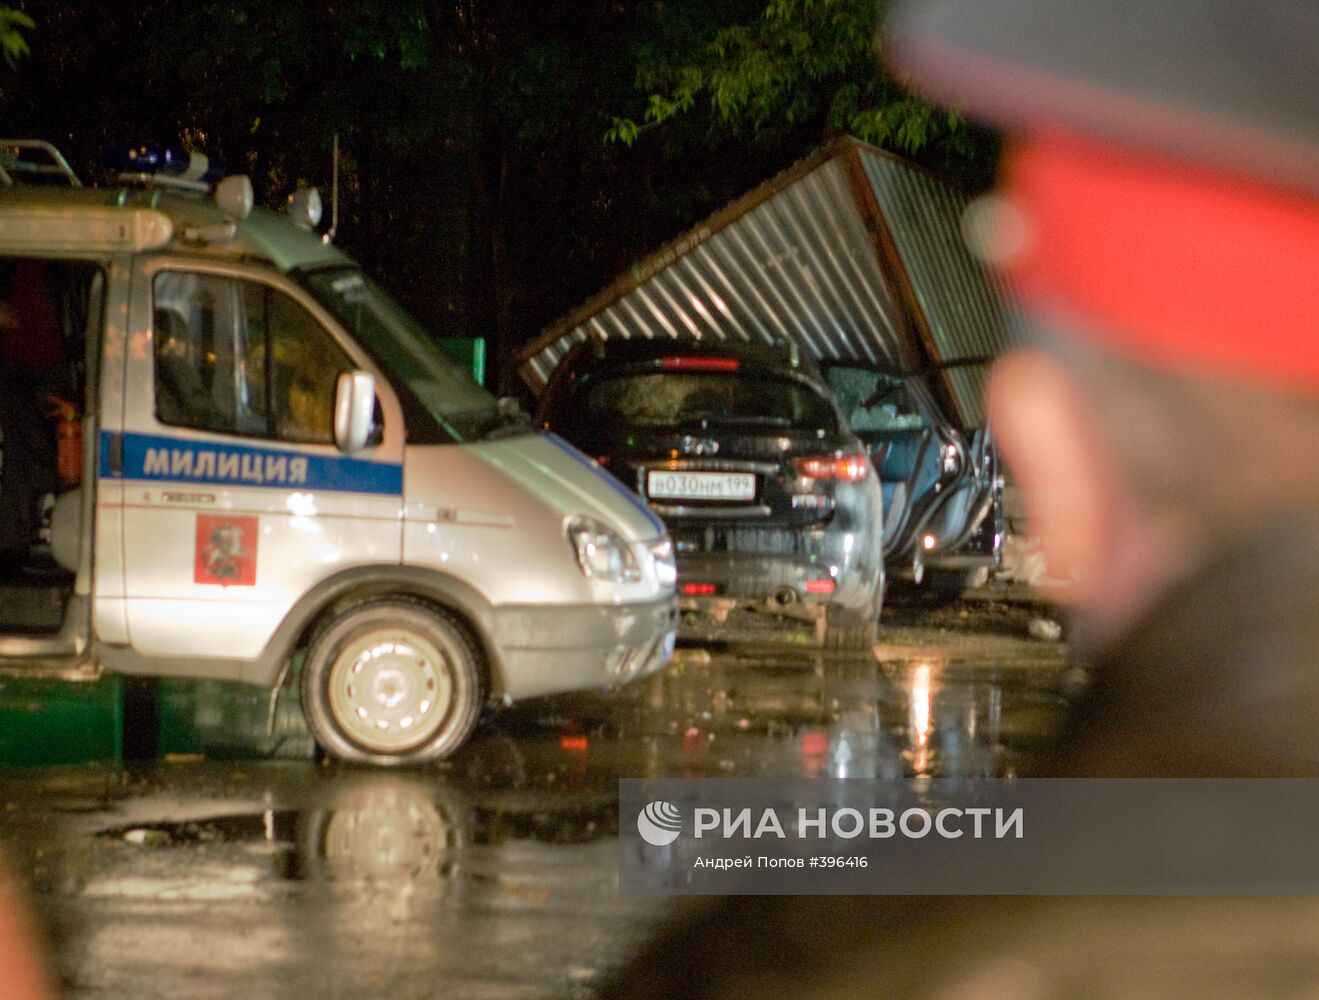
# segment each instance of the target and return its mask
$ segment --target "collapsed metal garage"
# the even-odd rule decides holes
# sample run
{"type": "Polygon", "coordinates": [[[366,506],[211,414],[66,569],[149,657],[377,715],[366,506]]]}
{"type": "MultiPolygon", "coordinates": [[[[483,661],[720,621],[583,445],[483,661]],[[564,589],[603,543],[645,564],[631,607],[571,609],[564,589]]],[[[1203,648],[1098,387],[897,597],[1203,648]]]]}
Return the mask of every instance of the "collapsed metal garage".
{"type": "Polygon", "coordinates": [[[931,388],[963,429],[984,425],[983,391],[989,359],[1011,344],[1010,304],[1001,285],[968,250],[960,232],[968,199],[925,169],[849,136],[824,147],[701,222],[643,260],[598,294],[551,326],[518,354],[519,371],[532,391],[538,394],[565,353],[588,338],[711,338],[775,344],[790,340],[815,359],[875,362],[900,370],[930,372],[931,388]]]}

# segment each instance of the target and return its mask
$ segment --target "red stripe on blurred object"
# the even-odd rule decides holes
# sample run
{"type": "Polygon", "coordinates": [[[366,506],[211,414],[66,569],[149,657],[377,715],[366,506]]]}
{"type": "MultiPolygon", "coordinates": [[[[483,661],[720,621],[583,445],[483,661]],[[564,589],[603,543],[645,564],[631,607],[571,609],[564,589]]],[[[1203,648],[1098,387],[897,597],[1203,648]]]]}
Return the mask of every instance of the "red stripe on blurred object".
{"type": "Polygon", "coordinates": [[[1165,370],[1226,375],[1314,392],[1319,386],[1319,199],[1055,131],[1028,139],[1007,155],[1004,187],[1012,222],[989,236],[989,252],[1021,294],[1046,320],[1056,315],[1068,334],[1091,340],[1118,353],[1165,370]]]}

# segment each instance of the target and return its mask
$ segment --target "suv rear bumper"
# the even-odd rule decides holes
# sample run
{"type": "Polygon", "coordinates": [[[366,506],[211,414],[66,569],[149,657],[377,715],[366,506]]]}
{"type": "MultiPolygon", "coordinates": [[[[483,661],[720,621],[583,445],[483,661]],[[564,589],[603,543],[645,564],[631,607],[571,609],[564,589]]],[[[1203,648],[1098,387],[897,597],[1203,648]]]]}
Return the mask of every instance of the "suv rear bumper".
{"type": "Polygon", "coordinates": [[[792,602],[836,605],[861,610],[876,604],[883,579],[882,569],[865,567],[839,551],[837,559],[767,555],[763,553],[695,553],[678,557],[678,588],[680,600],[701,599],[730,600],[740,603],[763,603],[792,591],[792,602]],[[807,589],[812,580],[818,585],[831,580],[834,588],[828,591],[807,589]],[[692,591],[693,586],[702,586],[700,591],[692,591]]]}

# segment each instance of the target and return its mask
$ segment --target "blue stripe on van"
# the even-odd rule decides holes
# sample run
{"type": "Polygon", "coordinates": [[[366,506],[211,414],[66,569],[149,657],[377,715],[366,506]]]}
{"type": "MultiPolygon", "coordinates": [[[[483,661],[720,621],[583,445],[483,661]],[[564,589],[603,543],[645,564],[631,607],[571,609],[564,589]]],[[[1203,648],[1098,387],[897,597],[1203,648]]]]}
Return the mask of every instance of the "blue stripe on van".
{"type": "Polygon", "coordinates": [[[550,431],[544,436],[575,460],[589,469],[601,479],[607,483],[620,495],[627,499],[631,505],[644,515],[656,533],[664,533],[666,529],[663,523],[634,491],[630,490],[611,474],[604,471],[568,442],[550,431]]]}
{"type": "Polygon", "coordinates": [[[402,494],[403,474],[401,465],[322,454],[132,433],[122,434],[122,471],[113,471],[110,453],[114,434],[103,431],[101,438],[99,476],[112,479],[181,482],[214,485],[316,490],[397,496],[402,494]]]}

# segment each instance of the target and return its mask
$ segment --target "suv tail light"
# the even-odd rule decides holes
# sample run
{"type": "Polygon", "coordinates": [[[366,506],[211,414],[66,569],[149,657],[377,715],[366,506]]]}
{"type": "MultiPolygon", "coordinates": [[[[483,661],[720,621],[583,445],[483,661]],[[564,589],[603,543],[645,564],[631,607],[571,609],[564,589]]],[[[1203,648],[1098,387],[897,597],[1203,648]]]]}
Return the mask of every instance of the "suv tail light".
{"type": "Polygon", "coordinates": [[[816,479],[836,479],[843,482],[854,483],[864,480],[869,473],[871,462],[865,453],[859,452],[838,457],[830,456],[814,456],[794,459],[793,464],[801,475],[816,479]]]}
{"type": "Polygon", "coordinates": [[[706,582],[690,582],[682,584],[681,589],[682,594],[686,596],[708,596],[717,594],[718,588],[715,584],[706,582]]]}

